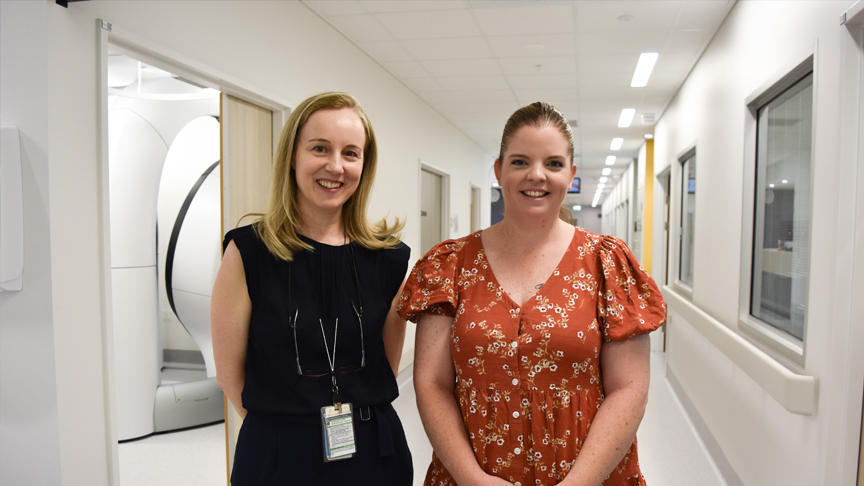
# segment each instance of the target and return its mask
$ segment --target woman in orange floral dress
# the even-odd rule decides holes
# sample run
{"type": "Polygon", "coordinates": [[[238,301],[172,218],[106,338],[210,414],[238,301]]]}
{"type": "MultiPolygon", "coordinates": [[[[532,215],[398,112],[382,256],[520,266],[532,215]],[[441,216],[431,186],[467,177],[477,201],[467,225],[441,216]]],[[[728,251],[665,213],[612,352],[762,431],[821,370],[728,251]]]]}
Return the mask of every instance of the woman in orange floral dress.
{"type": "Polygon", "coordinates": [[[649,342],[647,334],[665,322],[665,305],[655,283],[639,264],[623,241],[569,225],[558,217],[563,200],[576,171],[572,133],[564,116],[549,104],[538,102],[516,111],[507,122],[494,170],[503,194],[506,209],[503,221],[485,230],[434,246],[415,266],[400,298],[400,315],[418,323],[414,380],[420,415],[434,450],[425,485],[646,485],[638,464],[635,435],[646,405],[649,376],[649,342]]]}

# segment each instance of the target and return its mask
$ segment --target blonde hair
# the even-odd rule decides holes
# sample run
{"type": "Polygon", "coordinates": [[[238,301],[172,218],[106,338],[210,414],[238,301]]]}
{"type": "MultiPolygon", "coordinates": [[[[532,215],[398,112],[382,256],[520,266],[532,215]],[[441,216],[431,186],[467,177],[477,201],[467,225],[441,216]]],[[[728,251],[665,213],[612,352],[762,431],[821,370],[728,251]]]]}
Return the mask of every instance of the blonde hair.
{"type": "MultiPolygon", "coordinates": [[[[525,126],[534,126],[540,128],[547,126],[551,126],[559,130],[567,141],[571,166],[574,162],[575,146],[572,130],[566,117],[554,106],[545,102],[534,102],[515,111],[506,122],[502,136],[497,163],[502,163],[505,152],[514,134],[521,128],[525,126]]],[[[559,209],[559,218],[565,222],[575,225],[572,214],[562,205],[559,209]]]]}
{"type": "Polygon", "coordinates": [[[300,103],[291,113],[282,131],[274,160],[269,207],[256,225],[256,231],[270,253],[281,260],[292,261],[294,252],[314,249],[298,237],[297,227],[301,219],[297,199],[298,186],[292,165],[296,152],[296,144],[299,133],[311,115],[318,110],[351,108],[359,117],[363,125],[366,139],[363,155],[363,168],[357,189],[344,204],[342,210],[342,219],[345,232],[350,239],[365,248],[374,249],[392,248],[400,242],[400,233],[405,224],[397,218],[391,227],[385,218],[376,224],[370,224],[366,217],[366,211],[372,188],[377,165],[377,148],[374,132],[368,117],[356,99],[347,93],[337,92],[325,92],[311,97],[300,103]]]}

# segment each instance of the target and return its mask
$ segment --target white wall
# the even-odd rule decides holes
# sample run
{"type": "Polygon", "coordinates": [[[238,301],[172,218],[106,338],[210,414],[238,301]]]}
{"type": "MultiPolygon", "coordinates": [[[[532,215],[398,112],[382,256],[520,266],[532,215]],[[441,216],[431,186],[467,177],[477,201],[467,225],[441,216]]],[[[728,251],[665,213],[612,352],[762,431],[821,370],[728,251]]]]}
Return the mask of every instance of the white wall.
{"type": "MultiPolygon", "coordinates": [[[[745,144],[746,98],[783,70],[789,69],[809,52],[815,53],[814,171],[810,282],[807,316],[806,363],[795,372],[815,376],[819,383],[816,410],[813,415],[796,415],[785,409],[673,309],[668,332],[668,372],[675,377],[736,474],[745,485],[854,485],[861,412],[861,365],[850,370],[855,355],[860,354],[862,342],[849,342],[853,321],[848,311],[852,306],[851,277],[844,269],[864,251],[860,244],[854,249],[847,228],[856,214],[847,202],[859,197],[847,169],[857,167],[851,151],[840,151],[851,142],[842,136],[841,115],[860,95],[860,85],[846,85],[841,73],[855,48],[847,28],[838,25],[838,18],[854,1],[797,1],[775,2],[745,1],[737,3],[702,57],[658,123],[655,132],[655,176],[671,165],[673,186],[680,173],[676,157],[695,143],[699,175],[696,199],[695,256],[692,303],[723,324],[737,331],[741,274],[750,270],[741,267],[742,204],[749,195],[742,192],[745,150],[754,150],[745,144]]],[[[662,227],[663,189],[655,179],[654,262],[660,262],[665,244],[662,227]]],[[[677,208],[673,197],[672,218],[677,208]]]]}
{"type": "Polygon", "coordinates": [[[0,3],[0,118],[0,125],[18,127],[20,136],[25,217],[24,234],[25,253],[23,289],[19,292],[0,292],[0,452],[0,484],[52,485],[61,482],[57,382],[54,353],[54,313],[52,309],[52,263],[49,197],[49,155],[47,55],[47,2],[30,5],[5,1],[0,3]],[[34,467],[22,468],[19,463],[25,457],[34,467]]]}
{"type": "MultiPolygon", "coordinates": [[[[369,217],[397,216],[408,221],[403,239],[412,247],[419,246],[419,159],[451,174],[451,216],[458,215],[461,225],[450,237],[467,235],[470,218],[470,183],[487,188],[489,155],[299,2],[72,2],[66,10],[52,0],[2,1],[2,110],[3,122],[20,127],[25,161],[25,240],[27,244],[24,293],[0,297],[2,317],[2,401],[0,443],[2,484],[22,484],[12,479],[27,476],[26,484],[108,485],[115,476],[116,446],[111,439],[110,374],[111,353],[105,353],[103,327],[105,275],[101,266],[100,187],[97,55],[97,18],[282,98],[293,105],[311,94],[326,90],[345,90],[360,99],[373,122],[380,147],[378,174],[369,217]]],[[[489,221],[489,191],[481,191],[484,227],[489,221]]],[[[413,326],[409,326],[408,347],[413,341],[413,326]]]]}

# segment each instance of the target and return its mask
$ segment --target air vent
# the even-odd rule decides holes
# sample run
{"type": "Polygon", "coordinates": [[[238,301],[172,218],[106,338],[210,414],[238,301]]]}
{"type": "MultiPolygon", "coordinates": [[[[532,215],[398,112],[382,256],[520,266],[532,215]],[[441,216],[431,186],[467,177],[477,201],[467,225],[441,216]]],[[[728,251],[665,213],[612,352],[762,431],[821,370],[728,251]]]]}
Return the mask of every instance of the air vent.
{"type": "Polygon", "coordinates": [[[568,123],[573,129],[578,128],[578,125],[576,120],[570,120],[568,123]]]}
{"type": "Polygon", "coordinates": [[[641,113],[642,123],[648,125],[655,123],[655,114],[651,113],[643,113],[642,115],[641,113]]]}

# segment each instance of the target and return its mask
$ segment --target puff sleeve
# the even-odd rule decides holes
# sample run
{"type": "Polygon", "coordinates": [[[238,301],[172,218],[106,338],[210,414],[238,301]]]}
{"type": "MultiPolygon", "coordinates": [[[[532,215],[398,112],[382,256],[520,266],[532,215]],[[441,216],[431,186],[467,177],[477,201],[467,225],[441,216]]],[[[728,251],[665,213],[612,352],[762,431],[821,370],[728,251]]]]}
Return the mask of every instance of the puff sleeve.
{"type": "Polygon", "coordinates": [[[659,327],[666,321],[666,305],[654,280],[634,257],[628,247],[622,240],[609,236],[603,236],[598,247],[598,256],[603,274],[599,281],[600,297],[598,301],[598,311],[605,341],[622,341],[635,336],[651,332],[659,327]]]}
{"type": "Polygon", "coordinates": [[[456,286],[456,279],[460,268],[459,255],[464,243],[457,240],[448,240],[436,245],[417,261],[407,279],[399,300],[398,313],[402,318],[416,323],[419,315],[426,313],[455,317],[458,306],[458,298],[456,286]]]}

